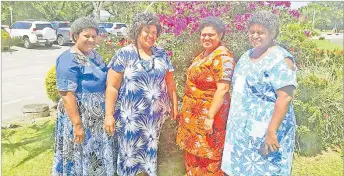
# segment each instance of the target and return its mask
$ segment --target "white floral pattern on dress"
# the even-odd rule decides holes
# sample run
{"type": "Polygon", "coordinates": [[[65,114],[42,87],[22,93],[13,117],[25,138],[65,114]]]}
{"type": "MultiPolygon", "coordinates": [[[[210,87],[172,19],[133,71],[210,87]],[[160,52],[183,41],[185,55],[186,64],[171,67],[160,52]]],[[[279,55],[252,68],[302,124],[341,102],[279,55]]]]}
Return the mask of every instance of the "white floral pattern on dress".
{"type": "Polygon", "coordinates": [[[257,62],[250,61],[249,56],[249,50],[240,58],[234,71],[233,80],[233,91],[230,110],[226,130],[226,138],[221,169],[229,175],[250,175],[254,176],[267,175],[290,175],[294,146],[296,125],[294,112],[292,103],[290,105],[288,111],[277,132],[278,138],[281,148],[277,151],[271,153],[264,157],[257,152],[260,146],[264,144],[266,131],[272,116],[274,109],[274,105],[277,97],[276,90],[289,85],[297,86],[296,77],[296,71],[290,69],[284,59],[289,58],[295,62],[289,52],[279,46],[273,47],[270,53],[261,60],[257,62]]]}

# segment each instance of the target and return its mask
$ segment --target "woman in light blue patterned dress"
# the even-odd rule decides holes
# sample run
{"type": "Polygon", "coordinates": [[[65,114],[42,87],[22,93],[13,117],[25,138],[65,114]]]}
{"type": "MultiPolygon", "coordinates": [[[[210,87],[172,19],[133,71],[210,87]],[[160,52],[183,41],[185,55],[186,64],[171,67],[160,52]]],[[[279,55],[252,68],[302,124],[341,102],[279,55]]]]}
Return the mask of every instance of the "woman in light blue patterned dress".
{"type": "Polygon", "coordinates": [[[177,112],[177,99],[173,77],[174,70],[165,50],[161,47],[153,46],[161,30],[161,27],[157,17],[150,13],[141,13],[134,17],[133,24],[130,30],[130,38],[135,42],[117,51],[113,59],[110,63],[111,68],[108,73],[106,95],[106,105],[105,130],[118,138],[118,151],[117,174],[121,176],[134,176],[141,174],[152,176],[157,176],[157,155],[160,131],[165,120],[171,112],[171,117],[176,118],[177,112]],[[171,99],[171,111],[169,105],[171,99]]]}
{"type": "Polygon", "coordinates": [[[55,132],[55,142],[54,157],[52,171],[52,175],[95,176],[114,175],[116,168],[116,151],[114,137],[110,136],[106,134],[103,127],[105,111],[105,91],[107,68],[99,55],[93,50],[97,41],[98,29],[98,23],[92,19],[86,18],[79,18],[71,25],[71,32],[75,45],[60,55],[57,60],[56,65],[57,86],[61,99],[58,104],[57,118],[55,132]]]}
{"type": "Polygon", "coordinates": [[[296,121],[292,103],[293,91],[297,87],[296,78],[296,66],[295,61],[289,52],[274,43],[275,38],[279,35],[279,24],[277,16],[270,12],[264,11],[255,13],[248,22],[249,38],[253,48],[242,55],[238,62],[234,72],[233,81],[233,90],[230,110],[227,124],[225,145],[223,154],[222,169],[228,175],[258,176],[265,175],[290,175],[294,148],[296,121]]]}

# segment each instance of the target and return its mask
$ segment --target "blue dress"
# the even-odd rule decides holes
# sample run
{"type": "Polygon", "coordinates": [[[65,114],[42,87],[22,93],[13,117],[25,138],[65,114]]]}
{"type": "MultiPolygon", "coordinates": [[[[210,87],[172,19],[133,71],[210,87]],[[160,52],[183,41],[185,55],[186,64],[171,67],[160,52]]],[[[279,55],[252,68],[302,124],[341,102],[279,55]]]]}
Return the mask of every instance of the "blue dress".
{"type": "Polygon", "coordinates": [[[261,146],[264,145],[266,132],[272,116],[277,95],[276,90],[289,85],[297,86],[296,77],[296,71],[290,69],[284,59],[289,57],[295,63],[290,53],[278,46],[274,46],[271,50],[263,59],[257,62],[252,62],[249,57],[249,51],[242,55],[236,66],[233,77],[233,90],[230,110],[227,124],[225,144],[222,162],[222,170],[229,175],[257,176],[266,175],[290,175],[294,148],[295,134],[296,125],[293,105],[291,104],[277,132],[278,140],[281,147],[278,151],[270,153],[266,156],[260,155],[258,151],[261,146]]]}
{"type": "Polygon", "coordinates": [[[78,109],[84,130],[85,134],[85,138],[83,144],[73,144],[73,126],[65,110],[62,99],[58,102],[57,118],[55,132],[55,140],[54,157],[52,171],[52,175],[71,175],[75,176],[98,175],[114,175],[116,168],[116,146],[115,138],[107,135],[104,131],[105,99],[105,95],[106,77],[108,69],[98,54],[94,51],[89,58],[79,54],[69,49],[59,56],[56,63],[57,87],[58,91],[73,91],[76,97],[78,109]]]}
{"type": "Polygon", "coordinates": [[[160,132],[163,124],[170,112],[169,101],[166,82],[165,80],[166,72],[174,72],[173,67],[164,49],[159,47],[152,47],[152,59],[148,60],[140,60],[136,51],[133,45],[129,45],[117,51],[110,64],[114,71],[123,73],[123,78],[115,108],[114,116],[116,121],[116,129],[115,133],[118,139],[118,146],[117,174],[121,176],[134,176],[140,173],[144,172],[152,176],[157,176],[157,154],[160,132]],[[154,70],[153,68],[154,61],[154,70]]]}

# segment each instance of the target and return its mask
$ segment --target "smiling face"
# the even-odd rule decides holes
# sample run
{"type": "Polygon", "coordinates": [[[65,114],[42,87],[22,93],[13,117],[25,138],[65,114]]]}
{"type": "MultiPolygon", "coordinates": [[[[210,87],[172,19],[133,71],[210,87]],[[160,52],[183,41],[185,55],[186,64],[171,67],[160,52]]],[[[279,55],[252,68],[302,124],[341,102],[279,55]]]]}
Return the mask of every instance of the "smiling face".
{"type": "Polygon", "coordinates": [[[249,40],[251,44],[254,48],[266,48],[270,46],[273,42],[274,37],[274,33],[269,31],[265,26],[258,24],[252,24],[249,28],[249,40]]]}
{"type": "Polygon", "coordinates": [[[157,29],[155,25],[148,25],[143,27],[139,35],[138,36],[137,40],[138,44],[141,48],[143,48],[147,49],[152,47],[156,41],[157,40],[157,36],[158,34],[157,29]]]}
{"type": "Polygon", "coordinates": [[[98,36],[96,30],[92,28],[88,28],[86,29],[85,29],[75,38],[76,40],[75,44],[76,46],[81,52],[86,54],[87,53],[91,52],[95,47],[98,42],[98,36]]]}
{"type": "Polygon", "coordinates": [[[221,38],[222,38],[222,34],[219,35],[213,27],[209,26],[208,27],[204,27],[201,31],[201,33],[200,40],[201,44],[206,51],[212,51],[217,48],[220,44],[221,38]]]}

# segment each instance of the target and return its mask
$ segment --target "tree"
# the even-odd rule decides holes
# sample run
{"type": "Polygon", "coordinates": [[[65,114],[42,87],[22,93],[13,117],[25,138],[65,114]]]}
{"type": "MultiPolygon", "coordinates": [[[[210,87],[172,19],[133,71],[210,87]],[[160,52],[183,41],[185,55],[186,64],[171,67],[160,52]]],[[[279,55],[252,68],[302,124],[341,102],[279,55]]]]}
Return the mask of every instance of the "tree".
{"type": "Polygon", "coordinates": [[[112,16],[110,20],[112,21],[116,21],[125,23],[130,24],[131,22],[132,17],[136,14],[142,12],[144,12],[147,7],[149,7],[147,11],[150,12],[157,13],[155,14],[165,13],[172,10],[171,9],[170,7],[169,7],[167,2],[155,2],[153,5],[149,6],[152,3],[148,2],[135,2],[125,1],[119,2],[121,1],[116,1],[114,2],[105,2],[104,5],[104,10],[108,11],[112,16]]]}
{"type": "Polygon", "coordinates": [[[120,22],[127,23],[127,24],[131,22],[131,19],[135,13],[143,12],[146,6],[150,5],[149,4],[148,2],[135,2],[125,1],[119,2],[121,1],[116,1],[114,2],[105,2],[104,5],[104,10],[108,11],[112,16],[111,19],[111,21],[116,21],[120,22]]]}
{"type": "Polygon", "coordinates": [[[91,2],[76,2],[54,1],[39,1],[41,2],[33,1],[7,1],[2,3],[2,18],[1,20],[2,24],[10,24],[9,14],[10,15],[9,7],[13,7],[13,21],[23,20],[28,19],[42,19],[50,21],[54,21],[55,20],[59,21],[66,20],[73,21],[78,18],[83,16],[87,16],[92,13],[93,7],[91,2]]]}
{"type": "Polygon", "coordinates": [[[302,14],[302,15],[307,16],[307,20],[312,21],[314,20],[314,27],[318,29],[323,30],[327,29],[328,30],[334,28],[332,27],[336,27],[340,29],[344,29],[343,20],[343,14],[344,2],[337,1],[335,2],[312,2],[310,3],[306,6],[301,8],[300,10],[302,14]],[[312,18],[315,17],[314,19],[312,18]]]}
{"type": "Polygon", "coordinates": [[[100,10],[102,9],[104,1],[95,1],[97,2],[92,2],[93,7],[95,15],[95,19],[99,22],[100,22],[100,10]]]}

